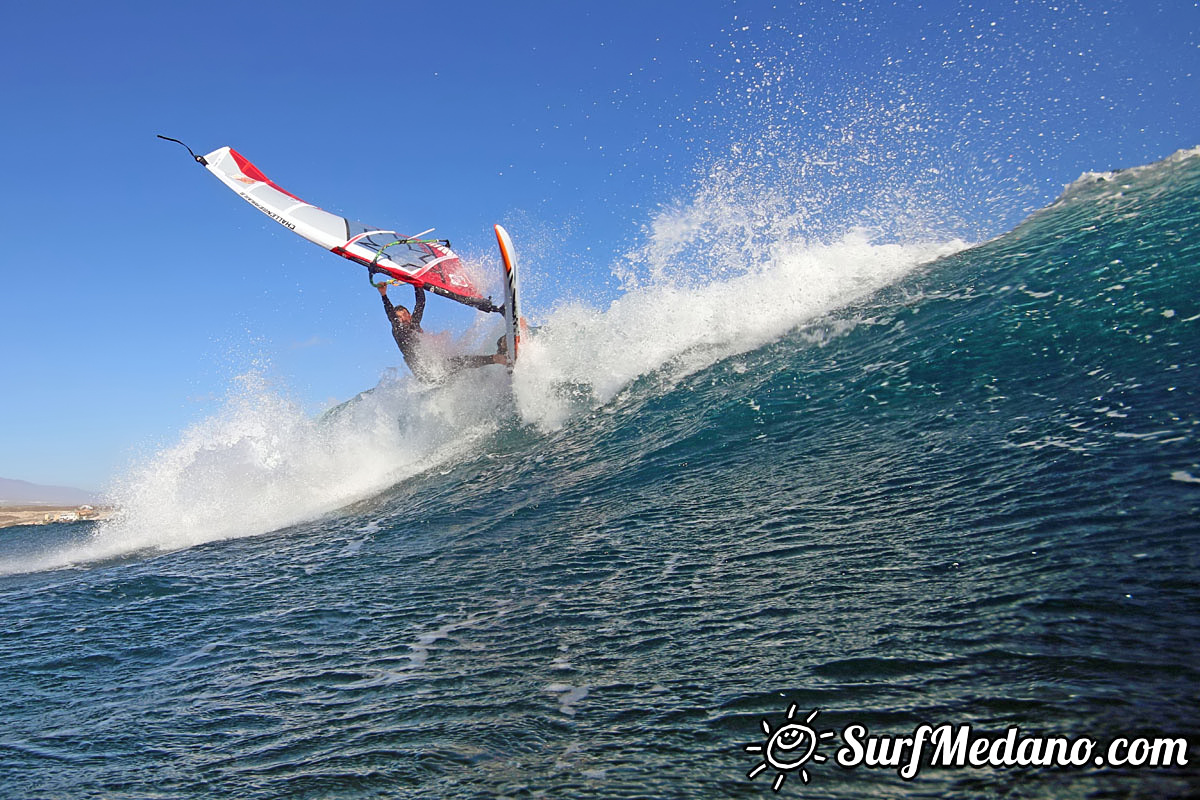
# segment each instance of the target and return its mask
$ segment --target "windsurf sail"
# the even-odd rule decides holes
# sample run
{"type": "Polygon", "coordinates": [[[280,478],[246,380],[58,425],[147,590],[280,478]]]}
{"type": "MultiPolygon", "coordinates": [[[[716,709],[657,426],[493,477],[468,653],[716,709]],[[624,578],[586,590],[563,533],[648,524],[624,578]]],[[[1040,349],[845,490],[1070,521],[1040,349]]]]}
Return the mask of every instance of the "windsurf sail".
{"type": "MultiPolygon", "coordinates": [[[[423,238],[429,231],[411,236],[349,220],[308,203],[276,184],[241,154],[229,147],[223,147],[203,156],[192,154],[194,159],[250,204],[275,221],[304,238],[336,254],[395,280],[411,284],[485,312],[502,311],[474,285],[457,255],[450,249],[449,241],[423,238]]],[[[164,139],[184,144],[177,140],[159,136],[164,139]]]]}

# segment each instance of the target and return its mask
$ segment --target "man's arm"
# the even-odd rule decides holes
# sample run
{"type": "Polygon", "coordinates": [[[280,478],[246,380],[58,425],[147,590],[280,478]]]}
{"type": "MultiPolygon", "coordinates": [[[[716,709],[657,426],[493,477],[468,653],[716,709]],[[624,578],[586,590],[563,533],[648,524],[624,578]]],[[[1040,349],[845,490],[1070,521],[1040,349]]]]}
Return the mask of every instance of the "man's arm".
{"type": "Polygon", "coordinates": [[[424,291],[421,287],[414,285],[415,301],[412,316],[412,323],[419,326],[421,322],[426,300],[424,291]]]}
{"type": "Polygon", "coordinates": [[[381,296],[385,311],[390,321],[392,318],[394,307],[387,295],[387,283],[376,284],[376,286],[381,296]]]}

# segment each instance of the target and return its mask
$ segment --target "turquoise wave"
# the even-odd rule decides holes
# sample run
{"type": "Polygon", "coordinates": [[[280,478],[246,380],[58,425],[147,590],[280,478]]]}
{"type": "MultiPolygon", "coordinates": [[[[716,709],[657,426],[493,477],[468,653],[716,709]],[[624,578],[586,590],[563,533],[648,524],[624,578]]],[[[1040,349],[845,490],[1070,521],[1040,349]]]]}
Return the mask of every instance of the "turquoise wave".
{"type": "MultiPolygon", "coordinates": [[[[793,702],[833,731],[854,723],[901,736],[920,724],[970,724],[978,731],[1098,737],[1165,735],[1199,741],[1200,563],[1200,153],[1191,150],[1145,168],[1086,176],[1010,233],[899,273],[821,307],[725,338],[664,326],[680,342],[611,384],[539,372],[557,405],[521,412],[545,398],[518,382],[501,423],[480,426],[452,452],[425,412],[401,416],[402,479],[329,494],[331,506],[282,530],[254,530],[216,500],[244,482],[303,504],[308,474],[232,423],[203,428],[168,484],[179,502],[220,517],[228,531],[205,538],[201,522],[150,525],[121,550],[113,529],[65,528],[76,554],[108,535],[105,560],[0,577],[0,797],[639,797],[762,796],[774,775],[749,779],[764,721],[776,730],[793,702]],[[172,524],[197,538],[171,538],[172,524]]],[[[840,797],[1192,797],[1200,783],[1196,768],[929,770],[907,783],[890,770],[843,770],[830,762],[809,764],[810,785],[789,779],[780,794],[840,797]]],[[[498,408],[482,390],[455,411],[453,430],[498,408]]],[[[9,559],[33,558],[34,531],[18,528],[2,545],[9,559]]],[[[418,408],[422,399],[401,381],[376,390],[418,408]]],[[[639,315],[619,307],[603,320],[627,319],[636,333],[639,315]]],[[[296,439],[314,435],[279,407],[296,439]]],[[[585,311],[556,319],[589,330],[585,311]]],[[[345,457],[377,458],[366,444],[345,457]]]]}

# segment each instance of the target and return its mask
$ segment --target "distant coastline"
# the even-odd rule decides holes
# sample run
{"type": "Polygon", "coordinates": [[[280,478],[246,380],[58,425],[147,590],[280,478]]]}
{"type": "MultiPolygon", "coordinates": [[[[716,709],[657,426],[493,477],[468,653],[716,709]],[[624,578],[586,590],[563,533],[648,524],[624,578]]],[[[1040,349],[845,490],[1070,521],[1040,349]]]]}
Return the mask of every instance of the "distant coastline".
{"type": "Polygon", "coordinates": [[[112,516],[114,509],[107,506],[75,505],[25,504],[21,505],[0,505],[0,529],[20,525],[33,525],[56,524],[79,521],[98,521],[112,516]]]}
{"type": "Polygon", "coordinates": [[[0,507],[43,505],[59,507],[78,507],[86,504],[95,505],[101,498],[94,492],[67,486],[35,484],[24,480],[0,477],[0,507]]]}

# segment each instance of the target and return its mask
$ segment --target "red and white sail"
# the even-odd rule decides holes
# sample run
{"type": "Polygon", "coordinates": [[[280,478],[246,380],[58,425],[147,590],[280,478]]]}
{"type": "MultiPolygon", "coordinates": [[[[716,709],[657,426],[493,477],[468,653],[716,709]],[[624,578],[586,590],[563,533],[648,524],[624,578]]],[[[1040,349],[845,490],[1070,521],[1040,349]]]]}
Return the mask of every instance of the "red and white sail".
{"type": "Polygon", "coordinates": [[[483,296],[465,272],[461,261],[445,241],[431,241],[365,225],[331,213],[304,201],[280,187],[240,154],[231,148],[223,147],[204,156],[202,163],[227,186],[264,214],[308,240],[347,259],[375,269],[397,280],[412,284],[484,311],[498,311],[489,298],[483,296]]]}

